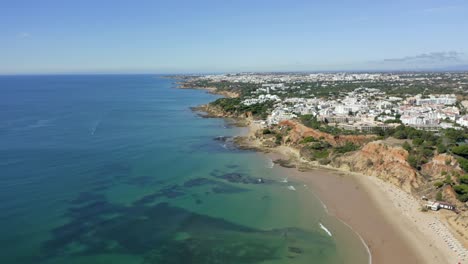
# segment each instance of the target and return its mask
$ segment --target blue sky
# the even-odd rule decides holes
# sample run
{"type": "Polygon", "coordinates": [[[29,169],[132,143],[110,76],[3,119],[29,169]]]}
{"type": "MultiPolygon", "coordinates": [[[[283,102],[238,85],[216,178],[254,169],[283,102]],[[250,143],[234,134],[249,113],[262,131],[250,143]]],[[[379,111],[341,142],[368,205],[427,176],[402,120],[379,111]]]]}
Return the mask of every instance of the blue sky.
{"type": "Polygon", "coordinates": [[[377,70],[394,69],[426,69],[468,64],[468,0],[414,0],[378,1],[374,0],[288,1],[244,1],[202,1],[159,1],[155,0],[127,1],[84,0],[80,1],[43,1],[0,0],[0,74],[35,73],[113,72],[146,73],[261,71],[377,70]]]}

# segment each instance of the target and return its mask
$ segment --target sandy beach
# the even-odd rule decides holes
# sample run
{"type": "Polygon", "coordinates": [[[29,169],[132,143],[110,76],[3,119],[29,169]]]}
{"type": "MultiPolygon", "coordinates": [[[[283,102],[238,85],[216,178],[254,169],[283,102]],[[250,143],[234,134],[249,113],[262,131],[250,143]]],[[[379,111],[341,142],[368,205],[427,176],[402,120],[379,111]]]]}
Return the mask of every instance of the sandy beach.
{"type": "MultiPolygon", "coordinates": [[[[294,168],[286,168],[276,165],[275,167],[286,175],[307,185],[322,201],[328,209],[329,214],[336,217],[358,233],[370,250],[372,263],[384,264],[389,263],[467,263],[468,250],[454,237],[449,228],[439,216],[442,212],[422,212],[420,202],[410,195],[391,184],[383,181],[378,178],[331,168],[317,167],[315,164],[305,171],[294,168]]],[[[272,160],[281,159],[295,160],[296,163],[309,164],[301,159],[297,150],[286,146],[280,146],[265,154],[272,160]]],[[[260,127],[256,124],[251,124],[246,132],[247,137],[253,139],[252,134],[260,127]]],[[[250,143],[254,146],[258,143],[254,140],[250,143]]]]}

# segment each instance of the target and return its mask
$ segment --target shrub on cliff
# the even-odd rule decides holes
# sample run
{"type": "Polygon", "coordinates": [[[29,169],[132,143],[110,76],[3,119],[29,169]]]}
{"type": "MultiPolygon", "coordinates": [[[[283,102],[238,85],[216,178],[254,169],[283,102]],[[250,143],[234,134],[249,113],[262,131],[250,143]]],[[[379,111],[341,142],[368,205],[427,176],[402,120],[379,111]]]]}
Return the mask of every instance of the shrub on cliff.
{"type": "Polygon", "coordinates": [[[319,150],[313,151],[313,157],[316,159],[323,159],[328,158],[329,154],[328,150],[324,149],[325,150],[319,150]]]}
{"type": "Polygon", "coordinates": [[[409,152],[413,149],[412,148],[410,144],[406,141],[405,141],[402,146],[403,148],[404,149],[409,152]]]}
{"type": "Polygon", "coordinates": [[[300,118],[301,121],[305,126],[316,129],[320,128],[321,124],[320,121],[318,121],[316,117],[312,115],[308,114],[306,115],[301,115],[300,118]]]}
{"type": "Polygon", "coordinates": [[[461,157],[460,156],[457,160],[461,168],[466,172],[468,172],[468,159],[466,159],[461,157]]]}
{"type": "Polygon", "coordinates": [[[465,202],[468,201],[468,184],[461,184],[453,187],[454,191],[457,193],[457,197],[461,202],[465,202]]]}
{"type": "Polygon", "coordinates": [[[318,141],[320,142],[316,142],[309,146],[311,148],[309,149],[316,150],[320,150],[330,148],[331,146],[328,142],[324,141],[318,141]]]}
{"type": "Polygon", "coordinates": [[[445,184],[443,182],[439,181],[438,181],[434,183],[434,185],[436,188],[440,188],[445,184]]]}
{"type": "Polygon", "coordinates": [[[420,163],[419,160],[415,155],[411,154],[409,156],[408,154],[407,161],[410,165],[411,166],[416,169],[420,169],[419,168],[420,163]]]}
{"type": "Polygon", "coordinates": [[[280,145],[282,141],[283,138],[281,134],[276,134],[275,137],[275,143],[278,145],[280,145]]]}
{"type": "Polygon", "coordinates": [[[456,146],[451,149],[454,154],[461,156],[465,158],[467,158],[468,156],[468,145],[459,145],[461,146],[456,146]]]}
{"type": "Polygon", "coordinates": [[[302,139],[300,143],[304,143],[317,142],[317,141],[314,137],[310,136],[307,137],[306,136],[303,140],[302,139]]]}
{"type": "Polygon", "coordinates": [[[444,144],[440,143],[437,145],[437,150],[439,154],[447,152],[447,148],[444,144]]]}
{"type": "Polygon", "coordinates": [[[460,183],[464,184],[468,184],[468,175],[463,176],[459,177],[459,179],[460,183]]]}
{"type": "Polygon", "coordinates": [[[452,179],[450,175],[447,175],[443,182],[443,183],[448,185],[452,185],[453,183],[452,179]]]}
{"type": "Polygon", "coordinates": [[[347,142],[345,145],[341,146],[335,148],[335,152],[340,153],[344,153],[354,151],[358,149],[359,147],[359,146],[351,142],[347,142]]]}

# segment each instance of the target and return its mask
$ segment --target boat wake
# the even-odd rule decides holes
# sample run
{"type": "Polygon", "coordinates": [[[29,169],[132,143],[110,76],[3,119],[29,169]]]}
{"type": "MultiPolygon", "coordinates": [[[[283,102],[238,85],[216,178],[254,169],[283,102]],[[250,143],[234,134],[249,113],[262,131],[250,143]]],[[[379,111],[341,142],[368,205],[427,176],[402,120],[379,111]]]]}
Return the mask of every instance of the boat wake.
{"type": "Polygon", "coordinates": [[[280,182],[284,183],[288,183],[288,178],[287,177],[285,178],[280,182]]]}
{"type": "Polygon", "coordinates": [[[97,120],[99,121],[96,121],[94,125],[90,130],[90,134],[93,135],[94,135],[101,122],[101,120],[97,120]]]}
{"type": "Polygon", "coordinates": [[[326,232],[330,237],[332,237],[332,233],[321,223],[319,221],[319,224],[320,228],[326,232]]]}
{"type": "Polygon", "coordinates": [[[288,188],[289,190],[296,191],[296,188],[293,186],[292,185],[288,186],[288,188]]]}

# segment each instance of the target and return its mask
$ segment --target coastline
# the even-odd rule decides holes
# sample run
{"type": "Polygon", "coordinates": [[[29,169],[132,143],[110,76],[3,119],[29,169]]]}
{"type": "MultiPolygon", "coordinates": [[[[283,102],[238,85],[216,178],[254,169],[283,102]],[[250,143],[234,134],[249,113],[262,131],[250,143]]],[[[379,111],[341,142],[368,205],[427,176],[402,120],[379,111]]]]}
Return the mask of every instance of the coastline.
{"type": "MultiPolygon", "coordinates": [[[[298,150],[288,146],[264,147],[255,136],[255,132],[260,129],[259,125],[243,117],[239,117],[247,127],[247,133],[238,137],[235,141],[240,148],[257,150],[261,155],[265,155],[273,160],[287,160],[287,167],[280,163],[275,169],[284,170],[284,174],[307,185],[313,190],[313,194],[323,202],[329,214],[339,220],[357,234],[369,251],[372,263],[467,263],[468,251],[456,240],[447,226],[436,214],[420,212],[421,207],[416,199],[396,186],[374,177],[308,161],[302,159],[298,150]]],[[[224,93],[212,88],[183,86],[178,88],[189,89],[203,89],[211,93],[226,96],[224,93]]],[[[214,110],[214,113],[208,113],[204,117],[229,118],[214,110]]],[[[212,110],[206,105],[194,109],[200,111],[212,110]]]]}
{"type": "MultiPolygon", "coordinates": [[[[391,184],[375,177],[347,171],[343,169],[320,165],[303,160],[296,149],[286,146],[279,146],[274,148],[269,148],[267,153],[262,153],[273,160],[292,160],[297,167],[289,167],[275,166],[286,174],[310,187],[316,195],[325,205],[329,214],[335,217],[349,227],[361,237],[370,251],[372,263],[468,263],[466,258],[462,259],[456,252],[449,246],[448,242],[460,245],[443,222],[435,214],[421,212],[419,202],[413,197],[391,184]]],[[[252,148],[260,150],[259,144],[252,137],[258,128],[256,124],[250,123],[244,144],[250,144],[252,148]]]]}

